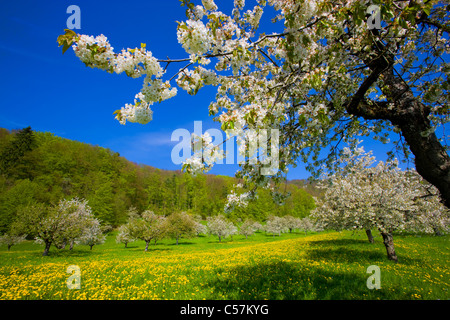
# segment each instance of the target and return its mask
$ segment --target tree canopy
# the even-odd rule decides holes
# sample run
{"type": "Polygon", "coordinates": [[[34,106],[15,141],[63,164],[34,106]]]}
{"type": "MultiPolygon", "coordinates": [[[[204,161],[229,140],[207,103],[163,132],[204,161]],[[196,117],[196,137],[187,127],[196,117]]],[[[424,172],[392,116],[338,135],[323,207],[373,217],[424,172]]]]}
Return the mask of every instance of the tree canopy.
{"type": "MultiPolygon", "coordinates": [[[[419,174],[438,188],[445,204],[450,207],[450,159],[443,129],[449,120],[448,104],[449,88],[449,1],[351,0],[315,1],[258,0],[256,5],[247,6],[244,0],[235,0],[232,13],[221,12],[213,0],[198,1],[182,0],[182,5],[186,6],[186,21],[178,22],[177,35],[178,41],[186,53],[186,57],[157,59],[145,44],[116,53],[105,35],[87,36],[68,30],[57,39],[64,51],[72,46],[77,57],[89,67],[101,69],[111,73],[124,73],[133,78],[144,77],[143,86],[133,101],[115,112],[117,119],[124,125],[127,121],[146,124],[153,119],[152,104],[174,97],[178,91],[175,85],[193,95],[206,85],[217,86],[217,97],[209,106],[209,114],[219,121],[229,136],[235,136],[246,151],[254,138],[253,130],[272,128],[280,131],[278,171],[269,176],[261,174],[261,162],[243,164],[237,175],[250,185],[266,186],[271,179],[279,179],[300,159],[308,163],[308,169],[317,176],[323,164],[333,167],[345,144],[352,145],[360,136],[370,136],[383,142],[393,138],[391,156],[398,152],[403,158],[413,157],[419,174]],[[283,22],[284,31],[271,33],[260,27],[265,19],[271,19],[275,23],[283,22]],[[166,76],[168,64],[179,64],[178,72],[166,76]],[[267,16],[267,12],[275,12],[274,16],[267,16]]],[[[208,171],[211,165],[209,159],[199,153],[192,155],[198,161],[187,161],[186,171],[208,171]]],[[[204,147],[213,159],[219,156],[207,140],[204,147]]]]}

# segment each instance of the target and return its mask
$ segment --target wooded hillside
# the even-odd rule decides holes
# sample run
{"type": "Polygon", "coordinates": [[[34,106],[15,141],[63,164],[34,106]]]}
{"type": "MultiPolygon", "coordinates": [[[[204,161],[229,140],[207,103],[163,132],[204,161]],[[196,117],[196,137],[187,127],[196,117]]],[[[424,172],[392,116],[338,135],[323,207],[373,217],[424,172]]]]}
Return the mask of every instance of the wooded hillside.
{"type": "MultiPolygon", "coordinates": [[[[133,206],[139,211],[149,209],[158,214],[167,215],[175,211],[185,211],[205,217],[222,213],[228,192],[236,182],[236,178],[226,176],[200,175],[194,177],[182,172],[163,170],[129,161],[118,154],[108,149],[62,138],[47,132],[35,132],[30,127],[12,132],[6,129],[0,128],[0,233],[7,231],[19,207],[36,202],[48,204],[75,197],[87,199],[95,215],[106,224],[117,226],[126,221],[128,208],[133,206]]],[[[271,215],[289,215],[305,217],[314,206],[313,197],[298,183],[289,183],[282,188],[293,195],[282,206],[275,204],[272,200],[269,193],[262,189],[257,200],[244,209],[238,208],[229,214],[229,218],[234,220],[248,216],[260,221],[271,215]]]]}

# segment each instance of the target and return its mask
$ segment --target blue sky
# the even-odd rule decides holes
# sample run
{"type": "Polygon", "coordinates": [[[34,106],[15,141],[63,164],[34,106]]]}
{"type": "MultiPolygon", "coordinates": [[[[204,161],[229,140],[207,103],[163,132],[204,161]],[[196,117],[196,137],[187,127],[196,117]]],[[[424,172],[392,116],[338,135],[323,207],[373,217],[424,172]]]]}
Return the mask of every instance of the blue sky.
{"type": "MultiPolygon", "coordinates": [[[[15,129],[31,126],[34,130],[51,132],[59,136],[109,148],[132,161],[164,169],[176,170],[182,167],[172,163],[170,156],[172,148],[177,142],[170,141],[172,132],[181,127],[193,132],[194,121],[202,121],[204,130],[220,127],[208,115],[208,105],[215,95],[215,88],[204,88],[195,96],[190,96],[179,88],[177,96],[162,103],[152,106],[154,119],[147,125],[133,124],[121,125],[113,116],[114,111],[131,102],[142,86],[142,79],[132,79],[124,75],[109,74],[100,70],[88,68],[76,58],[71,48],[63,55],[56,42],[57,36],[63,33],[69,15],[66,11],[70,5],[78,5],[81,10],[81,29],[75,32],[91,35],[105,34],[115,49],[134,48],[142,42],[147,44],[147,48],[158,58],[186,58],[186,54],[176,40],[176,21],[185,20],[185,7],[181,7],[178,0],[114,1],[110,0],[80,1],[37,1],[17,0],[13,1],[2,1],[0,5],[0,91],[1,95],[0,110],[0,127],[15,129]]],[[[232,175],[238,169],[236,165],[225,164],[216,166],[210,173],[232,175]]],[[[289,172],[288,179],[301,179],[310,176],[300,162],[298,167],[289,172]]],[[[222,11],[230,13],[232,0],[216,1],[222,11]]],[[[366,150],[373,149],[380,160],[384,158],[384,148],[371,144],[366,150]]],[[[180,66],[170,66],[168,75],[174,74],[180,66]]]]}

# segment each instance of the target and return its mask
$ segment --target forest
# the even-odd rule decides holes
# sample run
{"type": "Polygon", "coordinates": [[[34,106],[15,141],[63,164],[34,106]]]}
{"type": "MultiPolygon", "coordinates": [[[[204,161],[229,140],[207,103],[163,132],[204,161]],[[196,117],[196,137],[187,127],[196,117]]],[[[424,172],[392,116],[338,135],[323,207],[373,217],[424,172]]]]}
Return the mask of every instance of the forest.
{"type": "MultiPolygon", "coordinates": [[[[174,212],[185,212],[195,215],[200,215],[203,219],[223,213],[228,193],[238,181],[235,177],[206,174],[192,175],[179,171],[169,171],[131,162],[109,149],[59,137],[51,133],[34,131],[28,127],[18,130],[8,130],[0,127],[0,233],[7,232],[19,209],[34,204],[57,204],[60,200],[76,198],[86,199],[94,214],[103,224],[116,227],[126,222],[128,209],[133,206],[139,213],[149,209],[157,214],[167,216],[174,212]]],[[[286,181],[281,188],[283,192],[290,193],[290,197],[282,204],[275,203],[267,190],[259,191],[258,198],[244,208],[236,208],[226,216],[233,221],[242,221],[248,217],[261,222],[273,215],[281,216],[288,215],[301,218],[307,216],[315,206],[313,196],[315,189],[302,180],[286,181]]]]}

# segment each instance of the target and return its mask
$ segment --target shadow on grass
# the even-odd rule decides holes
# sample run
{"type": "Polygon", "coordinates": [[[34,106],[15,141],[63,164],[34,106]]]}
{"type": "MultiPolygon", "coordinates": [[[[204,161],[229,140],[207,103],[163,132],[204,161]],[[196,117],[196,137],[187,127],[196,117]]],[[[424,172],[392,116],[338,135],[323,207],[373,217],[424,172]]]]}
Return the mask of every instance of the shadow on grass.
{"type": "MultiPolygon", "coordinates": [[[[366,240],[356,239],[336,239],[334,240],[325,240],[309,241],[311,247],[312,248],[306,251],[306,256],[310,259],[318,261],[331,261],[351,263],[356,262],[362,262],[372,264],[379,262],[390,262],[387,258],[385,246],[382,241],[371,243],[366,240]]],[[[396,248],[396,252],[400,263],[406,265],[412,265],[423,262],[422,259],[406,255],[405,252],[400,249],[396,248]]]]}
{"type": "Polygon", "coordinates": [[[192,245],[197,243],[185,241],[179,241],[178,244],[176,242],[165,244],[168,246],[175,246],[180,245],[178,246],[188,245],[192,245]]]}
{"type": "Polygon", "coordinates": [[[341,247],[335,248],[315,248],[312,250],[308,250],[306,254],[307,258],[312,260],[321,261],[326,260],[338,262],[347,262],[345,263],[362,262],[373,263],[379,261],[384,261],[386,258],[386,253],[379,250],[372,250],[356,249],[341,247]]]}
{"type": "MultiPolygon", "coordinates": [[[[133,254],[137,252],[145,252],[145,244],[143,245],[128,245],[127,247],[121,246],[120,248],[114,249],[109,249],[113,251],[119,250],[120,254],[125,254],[129,253],[133,254]]],[[[173,249],[165,247],[168,245],[164,244],[159,244],[155,245],[151,243],[148,247],[148,252],[156,251],[154,252],[161,251],[161,252],[166,251],[172,251],[173,249]]]]}
{"type": "Polygon", "coordinates": [[[282,239],[282,236],[281,236],[277,234],[269,234],[267,233],[263,235],[267,238],[276,239],[282,239]]]}
{"type": "Polygon", "coordinates": [[[71,250],[67,249],[63,249],[51,248],[48,254],[48,256],[42,256],[43,250],[39,251],[34,251],[30,253],[30,257],[37,258],[37,257],[50,258],[62,258],[71,257],[75,258],[84,257],[92,257],[104,254],[102,250],[96,250],[95,246],[92,250],[86,249],[85,250],[76,248],[71,250]]]}
{"type": "Polygon", "coordinates": [[[304,232],[298,232],[292,231],[294,232],[281,233],[281,235],[280,235],[277,233],[274,234],[274,235],[270,233],[266,233],[263,235],[266,239],[267,238],[278,240],[282,240],[289,239],[289,236],[295,235],[296,236],[307,236],[314,235],[314,233],[309,233],[305,234],[304,232]]]}
{"type": "Polygon", "coordinates": [[[362,244],[365,245],[365,244],[370,245],[374,245],[377,243],[371,244],[368,240],[356,239],[335,239],[331,240],[312,240],[308,243],[312,246],[325,246],[329,245],[336,246],[360,245],[362,244]]]}
{"type": "Polygon", "coordinates": [[[122,250],[132,250],[138,248],[140,248],[140,246],[136,245],[129,245],[126,247],[123,246],[119,248],[122,250]]]}
{"type": "Polygon", "coordinates": [[[226,244],[233,243],[233,240],[229,239],[225,239],[225,240],[223,239],[220,241],[217,239],[209,241],[206,243],[213,244],[226,244]]]}
{"type": "MultiPolygon", "coordinates": [[[[168,248],[161,248],[149,247],[147,252],[147,253],[156,252],[172,251],[172,249],[168,248]]],[[[137,250],[135,251],[140,251],[145,252],[145,248],[140,248],[137,250]]]]}
{"type": "Polygon", "coordinates": [[[307,268],[297,263],[280,261],[272,263],[263,263],[251,266],[241,266],[229,269],[223,274],[206,284],[212,292],[207,299],[216,299],[220,293],[227,299],[246,300],[260,300],[264,299],[275,300],[325,300],[364,299],[389,299],[389,293],[385,290],[369,290],[366,284],[368,275],[364,273],[359,274],[348,271],[334,271],[326,270],[320,267],[307,268]]]}

